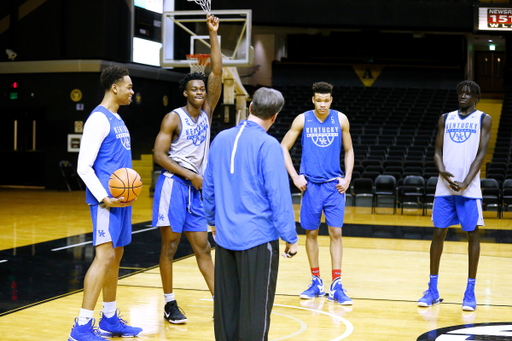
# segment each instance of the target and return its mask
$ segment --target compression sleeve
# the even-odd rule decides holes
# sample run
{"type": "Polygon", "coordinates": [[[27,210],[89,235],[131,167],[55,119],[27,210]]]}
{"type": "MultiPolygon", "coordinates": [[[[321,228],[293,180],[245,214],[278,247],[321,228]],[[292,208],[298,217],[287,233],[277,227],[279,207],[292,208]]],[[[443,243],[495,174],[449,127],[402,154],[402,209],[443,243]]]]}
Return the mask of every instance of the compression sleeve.
{"type": "Polygon", "coordinates": [[[84,126],[84,130],[80,145],[80,148],[78,160],[77,172],[96,199],[100,202],[109,195],[101,183],[94,170],[93,166],[103,141],[108,135],[110,131],[110,124],[108,119],[102,112],[94,112],[88,118],[84,126]]]}

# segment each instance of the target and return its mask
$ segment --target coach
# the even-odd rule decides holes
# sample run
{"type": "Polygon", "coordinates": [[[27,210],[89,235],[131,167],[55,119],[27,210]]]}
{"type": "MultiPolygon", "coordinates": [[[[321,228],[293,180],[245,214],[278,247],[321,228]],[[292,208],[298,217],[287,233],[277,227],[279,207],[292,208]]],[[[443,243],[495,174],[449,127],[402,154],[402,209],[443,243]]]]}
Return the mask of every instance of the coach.
{"type": "Polygon", "coordinates": [[[288,178],[282,150],[278,141],[267,133],[285,103],[281,93],[275,89],[261,88],[255,92],[249,108],[250,116],[237,126],[219,133],[212,143],[204,178],[203,187],[204,208],[208,222],[214,230],[216,243],[215,270],[214,315],[215,337],[217,341],[235,341],[268,340],[270,317],[275,295],[279,257],[279,236],[286,242],[284,257],[291,257],[296,254],[298,238],[295,229],[294,213],[291,198],[288,178]]]}

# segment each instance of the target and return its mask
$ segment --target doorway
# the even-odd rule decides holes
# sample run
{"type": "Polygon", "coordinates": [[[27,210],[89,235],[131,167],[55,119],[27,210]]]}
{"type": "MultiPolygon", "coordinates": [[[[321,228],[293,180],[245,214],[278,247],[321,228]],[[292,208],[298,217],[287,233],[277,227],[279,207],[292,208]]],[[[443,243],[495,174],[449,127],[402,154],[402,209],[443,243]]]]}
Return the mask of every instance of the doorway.
{"type": "Polygon", "coordinates": [[[476,77],[475,81],[479,84],[482,93],[499,93],[503,92],[504,75],[505,65],[505,52],[477,51],[476,54],[476,77]]]}
{"type": "Polygon", "coordinates": [[[45,161],[45,132],[46,114],[44,109],[29,109],[9,108],[3,109],[0,127],[0,156],[3,166],[3,175],[0,179],[0,185],[19,186],[29,186],[44,187],[46,170],[45,161]]]}

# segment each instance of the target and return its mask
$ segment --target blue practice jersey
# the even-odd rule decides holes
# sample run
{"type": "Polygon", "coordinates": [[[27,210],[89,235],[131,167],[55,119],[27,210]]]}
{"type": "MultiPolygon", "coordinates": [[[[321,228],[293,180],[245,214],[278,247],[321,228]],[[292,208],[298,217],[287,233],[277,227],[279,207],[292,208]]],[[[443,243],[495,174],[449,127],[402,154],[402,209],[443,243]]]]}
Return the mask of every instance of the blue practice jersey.
{"type": "Polygon", "coordinates": [[[341,169],[340,160],[342,141],[342,131],[338,115],[338,111],[331,109],[329,115],[324,122],[320,122],[314,114],[313,109],[304,113],[304,125],[301,142],[302,144],[302,155],[300,169],[300,174],[305,176],[307,180],[316,183],[329,182],[339,177],[343,177],[343,173],[341,169]]]}
{"type": "MultiPolygon", "coordinates": [[[[106,116],[110,124],[110,132],[103,141],[97,155],[93,168],[101,183],[110,195],[108,188],[108,182],[110,177],[113,172],[120,168],[132,168],[131,148],[130,135],[128,130],[123,120],[115,116],[108,110],[102,106],[98,106],[91,112],[101,112],[106,116]]],[[[91,193],[88,188],[86,191],[86,202],[89,204],[98,204],[98,200],[91,193]]]]}

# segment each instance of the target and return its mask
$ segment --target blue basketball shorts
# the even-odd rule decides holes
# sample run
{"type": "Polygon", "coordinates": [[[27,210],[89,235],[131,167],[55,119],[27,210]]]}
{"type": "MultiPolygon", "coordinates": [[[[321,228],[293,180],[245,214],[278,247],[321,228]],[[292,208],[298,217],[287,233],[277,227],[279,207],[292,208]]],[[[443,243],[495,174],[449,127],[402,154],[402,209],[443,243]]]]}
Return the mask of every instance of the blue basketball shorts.
{"type": "Polygon", "coordinates": [[[154,197],[152,226],[159,227],[170,226],[173,232],[180,233],[184,231],[201,232],[206,232],[208,228],[201,198],[201,193],[193,187],[190,181],[179,178],[175,175],[168,177],[162,172],[159,177],[156,185],[154,197]]]}
{"type": "Polygon", "coordinates": [[[435,227],[440,228],[446,228],[451,226],[460,224],[463,230],[467,232],[474,231],[477,225],[480,226],[484,226],[481,199],[468,198],[454,195],[450,196],[435,197],[433,206],[432,219],[435,227]]]}
{"type": "Polygon", "coordinates": [[[90,209],[93,225],[93,245],[96,246],[109,242],[113,242],[113,247],[120,247],[128,245],[131,241],[132,231],[131,216],[132,218],[132,207],[102,207],[97,204],[95,205],[90,205],[90,209]]]}
{"type": "Polygon", "coordinates": [[[302,195],[300,215],[300,223],[303,228],[307,230],[315,230],[319,228],[321,221],[322,211],[324,212],[326,223],[332,227],[342,227],[344,222],[345,202],[345,194],[340,194],[336,188],[337,180],[324,183],[318,183],[308,182],[306,191],[302,195]]]}

